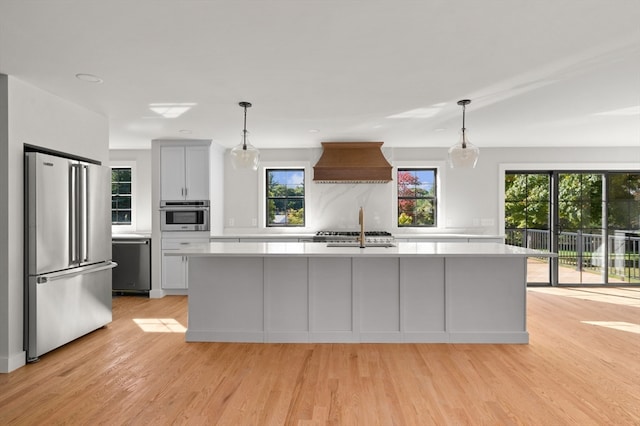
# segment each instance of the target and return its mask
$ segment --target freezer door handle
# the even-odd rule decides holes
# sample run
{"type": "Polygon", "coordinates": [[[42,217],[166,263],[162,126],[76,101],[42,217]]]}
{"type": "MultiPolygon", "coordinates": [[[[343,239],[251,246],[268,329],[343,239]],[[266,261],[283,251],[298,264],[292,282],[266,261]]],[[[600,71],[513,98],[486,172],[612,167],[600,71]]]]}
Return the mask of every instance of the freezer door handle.
{"type": "Polygon", "coordinates": [[[67,278],[78,275],[106,270],[114,268],[117,266],[117,263],[109,261],[110,262],[104,262],[100,264],[86,266],[63,271],[40,275],[36,279],[37,284],[43,284],[63,278],[67,278]]]}
{"type": "Polygon", "coordinates": [[[112,244],[121,245],[148,245],[150,241],[146,240],[142,241],[134,240],[129,241],[125,240],[114,240],[113,239],[112,244]]]}
{"type": "Polygon", "coordinates": [[[72,164],[69,170],[70,175],[69,184],[69,256],[70,264],[75,264],[79,263],[78,248],[78,228],[77,224],[78,220],[78,201],[77,197],[78,179],[78,165],[72,164]]]}
{"type": "Polygon", "coordinates": [[[80,241],[80,256],[81,262],[85,262],[89,260],[88,245],[88,228],[89,230],[88,223],[89,219],[88,202],[89,180],[88,166],[83,165],[81,166],[82,180],[81,188],[80,195],[81,193],[80,216],[81,217],[80,224],[80,232],[81,236],[80,241]]]}

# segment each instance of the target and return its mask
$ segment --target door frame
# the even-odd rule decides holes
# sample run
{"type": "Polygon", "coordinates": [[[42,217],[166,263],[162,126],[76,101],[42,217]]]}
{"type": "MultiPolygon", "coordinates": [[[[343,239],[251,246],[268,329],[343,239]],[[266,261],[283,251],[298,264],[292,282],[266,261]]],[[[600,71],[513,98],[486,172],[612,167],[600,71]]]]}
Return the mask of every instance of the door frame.
{"type": "MultiPolygon", "coordinates": [[[[551,219],[550,228],[550,249],[557,252],[557,237],[556,233],[557,227],[555,222],[558,218],[557,205],[553,201],[555,200],[558,188],[557,175],[560,173],[592,173],[623,172],[636,173],[640,172],[637,164],[627,163],[500,163],[498,175],[498,228],[502,234],[505,228],[505,176],[507,171],[526,173],[547,172],[551,174],[551,181],[550,196],[551,200],[550,211],[551,219]]],[[[558,269],[558,262],[557,258],[552,258],[549,264],[550,270],[550,286],[567,285],[583,285],[579,283],[567,284],[559,284],[558,269]]],[[[606,277],[602,285],[608,284],[608,271],[606,277]]],[[[602,226],[607,226],[605,222],[602,226]]],[[[606,174],[604,182],[606,183],[606,174]]]]}

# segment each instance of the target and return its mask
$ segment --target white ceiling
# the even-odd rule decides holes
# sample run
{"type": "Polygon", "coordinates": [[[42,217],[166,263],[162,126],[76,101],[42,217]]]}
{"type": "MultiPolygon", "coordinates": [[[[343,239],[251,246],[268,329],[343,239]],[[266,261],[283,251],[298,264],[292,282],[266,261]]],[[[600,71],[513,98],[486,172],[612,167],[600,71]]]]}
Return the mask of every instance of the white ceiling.
{"type": "Polygon", "coordinates": [[[463,116],[458,99],[472,98],[466,116],[470,140],[480,147],[579,146],[640,146],[640,0],[231,0],[84,0],[68,1],[0,0],[0,71],[108,116],[111,148],[148,148],[155,138],[207,138],[229,148],[240,142],[244,115],[238,101],[253,102],[246,120],[252,143],[259,148],[319,147],[321,141],[384,141],[387,147],[445,147],[457,142],[463,116]],[[148,109],[151,103],[194,103],[190,110],[178,118],[164,118],[148,109]],[[95,74],[105,81],[100,84],[85,83],[74,76],[79,73],[95,74]],[[426,109],[428,118],[390,118],[416,109],[426,109]]]}

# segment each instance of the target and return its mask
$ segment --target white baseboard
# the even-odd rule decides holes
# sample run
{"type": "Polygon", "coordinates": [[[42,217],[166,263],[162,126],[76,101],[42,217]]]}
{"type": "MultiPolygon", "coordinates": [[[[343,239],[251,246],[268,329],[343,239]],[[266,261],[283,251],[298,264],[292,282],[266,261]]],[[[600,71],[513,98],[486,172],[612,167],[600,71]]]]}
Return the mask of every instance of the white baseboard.
{"type": "Polygon", "coordinates": [[[0,373],[9,373],[25,365],[26,363],[26,354],[25,350],[20,352],[16,353],[7,358],[0,358],[0,373]]]}

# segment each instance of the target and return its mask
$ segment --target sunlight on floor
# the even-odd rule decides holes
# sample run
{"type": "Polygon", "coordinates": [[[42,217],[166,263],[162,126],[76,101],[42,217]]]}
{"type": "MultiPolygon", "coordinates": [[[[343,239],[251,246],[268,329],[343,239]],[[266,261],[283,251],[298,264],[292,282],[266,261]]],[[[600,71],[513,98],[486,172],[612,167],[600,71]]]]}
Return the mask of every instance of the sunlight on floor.
{"type": "Polygon", "coordinates": [[[600,326],[633,333],[640,334],[640,324],[635,324],[626,322],[608,321],[581,321],[582,323],[600,326]]]}
{"type": "Polygon", "coordinates": [[[566,297],[569,297],[600,302],[616,304],[635,307],[640,307],[640,287],[612,287],[608,288],[600,287],[582,287],[578,288],[574,287],[530,287],[527,291],[550,294],[566,297]]]}
{"type": "Polygon", "coordinates": [[[150,318],[146,319],[132,319],[144,332],[161,333],[185,333],[186,329],[184,326],[174,319],[163,319],[150,318]]]}

